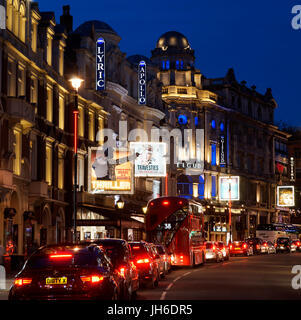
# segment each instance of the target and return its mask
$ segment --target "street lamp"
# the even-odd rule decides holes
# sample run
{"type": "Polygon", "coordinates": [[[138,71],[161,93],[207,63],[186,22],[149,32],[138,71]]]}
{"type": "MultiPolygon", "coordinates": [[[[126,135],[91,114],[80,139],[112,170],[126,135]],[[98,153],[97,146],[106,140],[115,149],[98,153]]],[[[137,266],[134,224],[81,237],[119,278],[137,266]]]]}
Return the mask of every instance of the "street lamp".
{"type": "Polygon", "coordinates": [[[74,119],[74,177],[73,198],[73,204],[74,226],[74,232],[73,237],[74,243],[76,242],[77,238],[76,232],[77,222],[76,224],[77,216],[77,151],[78,129],[78,89],[80,88],[81,84],[84,80],[83,80],[79,78],[75,77],[69,80],[74,90],[74,109],[73,113],[74,119]]]}
{"type": "MultiPolygon", "coordinates": [[[[125,204],[124,201],[123,202],[120,198],[116,203],[118,209],[121,210],[123,209],[125,204]]],[[[122,238],[122,220],[121,216],[119,220],[120,224],[120,238],[122,238]]]]}

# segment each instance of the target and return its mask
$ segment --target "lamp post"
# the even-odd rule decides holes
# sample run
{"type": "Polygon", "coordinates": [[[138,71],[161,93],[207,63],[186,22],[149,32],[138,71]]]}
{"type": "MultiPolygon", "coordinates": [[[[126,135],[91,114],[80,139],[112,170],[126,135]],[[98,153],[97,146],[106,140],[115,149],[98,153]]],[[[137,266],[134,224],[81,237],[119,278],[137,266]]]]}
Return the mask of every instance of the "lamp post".
{"type": "MultiPolygon", "coordinates": [[[[118,209],[121,210],[124,208],[124,203],[125,205],[124,200],[123,202],[120,198],[116,203],[118,209]]],[[[119,220],[120,226],[120,238],[122,238],[122,220],[121,216],[119,220]]]]}
{"type": "Polygon", "coordinates": [[[76,242],[77,238],[76,230],[77,224],[76,222],[77,218],[77,152],[78,130],[78,90],[83,80],[76,77],[75,77],[69,80],[74,90],[74,109],[73,113],[74,123],[74,176],[73,197],[73,214],[74,224],[73,229],[74,227],[73,239],[74,243],[76,242]]]}

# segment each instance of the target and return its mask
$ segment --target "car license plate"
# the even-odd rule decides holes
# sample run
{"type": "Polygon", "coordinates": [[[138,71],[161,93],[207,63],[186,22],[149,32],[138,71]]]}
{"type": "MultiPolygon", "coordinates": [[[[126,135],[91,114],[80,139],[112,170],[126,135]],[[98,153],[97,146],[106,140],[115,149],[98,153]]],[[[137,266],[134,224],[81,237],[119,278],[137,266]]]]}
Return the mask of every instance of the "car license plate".
{"type": "Polygon", "coordinates": [[[48,278],[46,278],[46,284],[48,285],[52,285],[67,284],[67,277],[52,278],[50,277],[48,278]]]}

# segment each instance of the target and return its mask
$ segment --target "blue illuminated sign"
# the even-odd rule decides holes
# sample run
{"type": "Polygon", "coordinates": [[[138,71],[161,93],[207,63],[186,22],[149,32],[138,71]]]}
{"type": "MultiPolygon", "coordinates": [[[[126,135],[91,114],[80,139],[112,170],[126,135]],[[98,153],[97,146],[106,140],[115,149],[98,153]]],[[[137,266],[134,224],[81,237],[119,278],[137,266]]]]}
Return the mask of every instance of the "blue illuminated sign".
{"type": "Polygon", "coordinates": [[[145,105],[146,103],[146,65],[145,61],[140,61],[138,68],[138,104],[141,105],[145,105]]]}
{"type": "Polygon", "coordinates": [[[105,41],[103,38],[99,38],[96,43],[96,90],[99,91],[105,90],[105,41]]]}
{"type": "Polygon", "coordinates": [[[220,166],[223,167],[226,165],[226,153],[225,146],[226,142],[225,135],[220,135],[220,149],[219,147],[220,153],[220,166]]]}

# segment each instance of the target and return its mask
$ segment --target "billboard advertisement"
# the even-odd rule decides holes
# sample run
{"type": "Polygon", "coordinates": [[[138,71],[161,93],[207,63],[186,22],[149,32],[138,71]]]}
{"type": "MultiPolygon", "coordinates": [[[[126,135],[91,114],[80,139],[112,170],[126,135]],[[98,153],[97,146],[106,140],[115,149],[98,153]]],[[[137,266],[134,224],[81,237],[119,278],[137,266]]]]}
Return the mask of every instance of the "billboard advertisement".
{"type": "Polygon", "coordinates": [[[109,194],[134,194],[134,179],[132,162],[127,158],[130,157],[129,151],[121,151],[117,149],[113,151],[113,159],[109,159],[107,150],[103,150],[102,147],[89,147],[88,170],[88,185],[89,187],[88,192],[92,193],[109,194]]]}
{"type": "Polygon", "coordinates": [[[134,162],[135,170],[135,177],[166,177],[166,144],[161,142],[130,142],[130,148],[134,154],[138,155],[134,162]]]}
{"type": "Polygon", "coordinates": [[[240,197],[239,186],[239,176],[221,176],[219,179],[219,197],[221,201],[238,201],[240,197]]]}
{"type": "Polygon", "coordinates": [[[294,186],[278,186],[277,189],[277,206],[284,207],[291,207],[295,206],[294,191],[294,186]]]}

